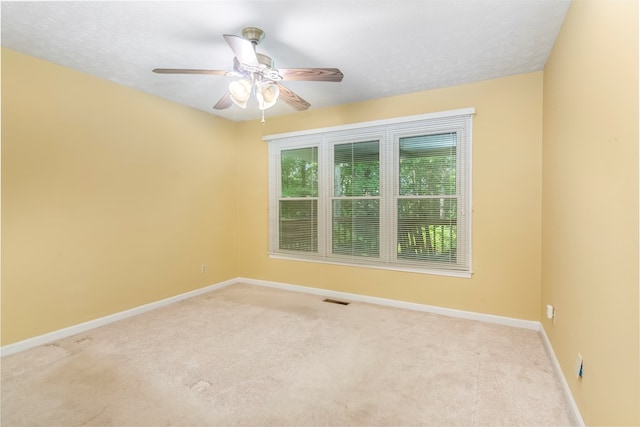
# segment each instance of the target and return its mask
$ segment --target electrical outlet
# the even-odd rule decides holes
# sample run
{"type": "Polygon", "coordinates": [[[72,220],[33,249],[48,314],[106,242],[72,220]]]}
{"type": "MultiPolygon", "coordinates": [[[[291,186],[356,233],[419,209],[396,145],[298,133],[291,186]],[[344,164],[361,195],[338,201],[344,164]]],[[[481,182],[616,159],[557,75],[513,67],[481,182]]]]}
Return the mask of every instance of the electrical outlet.
{"type": "Polygon", "coordinates": [[[577,377],[581,379],[583,376],[583,359],[582,354],[578,353],[575,366],[574,371],[577,377]]]}
{"type": "Polygon", "coordinates": [[[205,273],[206,271],[206,264],[202,264],[201,267],[201,273],[205,273]]]}
{"type": "Polygon", "coordinates": [[[556,310],[554,306],[549,304],[549,305],[546,306],[546,318],[552,321],[552,325],[555,327],[556,317],[556,310]]]}

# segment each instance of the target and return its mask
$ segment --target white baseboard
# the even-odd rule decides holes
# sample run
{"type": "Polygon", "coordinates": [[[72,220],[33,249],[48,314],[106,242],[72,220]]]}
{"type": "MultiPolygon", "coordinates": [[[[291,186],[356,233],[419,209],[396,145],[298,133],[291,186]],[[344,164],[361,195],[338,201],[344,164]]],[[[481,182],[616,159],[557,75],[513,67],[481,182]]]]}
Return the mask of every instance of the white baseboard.
{"type": "Polygon", "coordinates": [[[238,277],[237,281],[241,283],[276,288],[286,290],[306,293],[333,298],[376,304],[449,316],[527,329],[538,331],[541,335],[547,352],[555,369],[556,374],[560,379],[565,397],[570,406],[576,425],[585,426],[583,419],[563,373],[552,346],[541,323],[537,321],[530,321],[519,319],[479,313],[447,308],[400,301],[323,289],[262,280],[238,277]]]}
{"type": "Polygon", "coordinates": [[[540,331],[545,347],[554,367],[556,373],[562,384],[563,391],[572,411],[575,421],[578,426],[585,426],[585,424],[567,381],[559,362],[556,356],[550,341],[543,326],[540,331]]]}
{"type": "Polygon", "coordinates": [[[363,302],[437,314],[539,331],[543,339],[544,344],[557,374],[561,381],[565,396],[570,405],[576,422],[580,427],[585,425],[554,351],[543,327],[539,322],[460,310],[388,299],[311,287],[240,277],[221,282],[161,300],[69,327],[0,347],[0,356],[4,356],[46,344],[149,311],[186,299],[201,295],[233,284],[240,283],[281,289],[352,301],[363,302]]]}
{"type": "Polygon", "coordinates": [[[369,296],[276,282],[240,277],[201,288],[161,300],[68,327],[0,347],[0,356],[4,356],[56,341],[71,336],[111,323],[171,304],[179,301],[206,293],[237,283],[242,283],[324,296],[329,297],[369,303],[425,312],[516,327],[535,330],[541,330],[540,322],[530,321],[453,309],[407,302],[369,296]]]}
{"type": "Polygon", "coordinates": [[[369,296],[342,292],[323,289],[262,280],[238,277],[237,282],[286,290],[307,293],[334,298],[344,299],[354,301],[363,302],[431,313],[454,317],[480,321],[533,330],[540,330],[541,326],[540,322],[473,312],[428,305],[401,301],[369,296]]]}
{"type": "Polygon", "coordinates": [[[181,294],[130,309],[61,329],[4,346],[0,347],[0,356],[4,356],[56,341],[71,336],[111,323],[121,320],[183,300],[216,290],[238,282],[236,278],[211,285],[181,294]]]}

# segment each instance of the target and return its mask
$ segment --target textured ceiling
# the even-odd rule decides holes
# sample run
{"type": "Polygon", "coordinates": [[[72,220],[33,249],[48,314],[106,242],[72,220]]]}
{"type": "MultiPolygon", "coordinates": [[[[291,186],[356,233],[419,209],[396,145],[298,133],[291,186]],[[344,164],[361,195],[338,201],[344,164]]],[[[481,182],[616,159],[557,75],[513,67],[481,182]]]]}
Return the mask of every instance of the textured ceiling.
{"type": "MultiPolygon", "coordinates": [[[[122,2],[118,1],[28,2],[1,2],[1,40],[3,46],[236,121],[259,118],[261,113],[254,102],[244,110],[236,106],[220,111],[211,108],[226,92],[231,77],[207,75],[163,75],[152,73],[153,68],[193,68],[230,70],[234,55],[222,37],[224,33],[239,35],[245,26],[255,26],[264,30],[267,36],[257,49],[275,59],[276,68],[339,67],[345,76],[341,83],[315,82],[283,82],[286,86],[317,108],[425,90],[540,70],[544,67],[569,5],[569,0],[408,0],[277,1],[273,0],[251,1],[236,0],[203,2],[171,1],[122,2]]],[[[267,117],[295,113],[294,109],[282,101],[266,112],[267,117]]]]}

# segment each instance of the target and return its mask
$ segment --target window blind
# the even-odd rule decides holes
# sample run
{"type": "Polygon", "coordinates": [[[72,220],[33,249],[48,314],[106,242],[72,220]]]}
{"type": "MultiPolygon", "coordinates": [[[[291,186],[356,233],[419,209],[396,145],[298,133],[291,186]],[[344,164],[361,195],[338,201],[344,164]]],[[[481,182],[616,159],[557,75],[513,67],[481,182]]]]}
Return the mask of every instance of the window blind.
{"type": "Polygon", "coordinates": [[[380,257],[380,140],[365,141],[334,144],[329,156],[333,159],[333,188],[331,200],[331,254],[355,257],[380,257]]]}

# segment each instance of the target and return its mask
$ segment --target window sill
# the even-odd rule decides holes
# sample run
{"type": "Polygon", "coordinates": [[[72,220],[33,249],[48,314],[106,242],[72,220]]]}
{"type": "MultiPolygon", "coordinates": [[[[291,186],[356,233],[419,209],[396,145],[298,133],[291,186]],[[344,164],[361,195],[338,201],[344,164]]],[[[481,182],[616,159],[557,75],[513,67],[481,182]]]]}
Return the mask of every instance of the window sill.
{"type": "Polygon", "coordinates": [[[383,265],[341,261],[337,259],[333,259],[304,257],[297,256],[292,254],[276,253],[269,253],[269,258],[277,259],[325,264],[339,265],[351,267],[370,268],[395,271],[434,275],[464,278],[471,278],[473,272],[450,270],[444,270],[414,267],[403,265],[383,265]]]}

